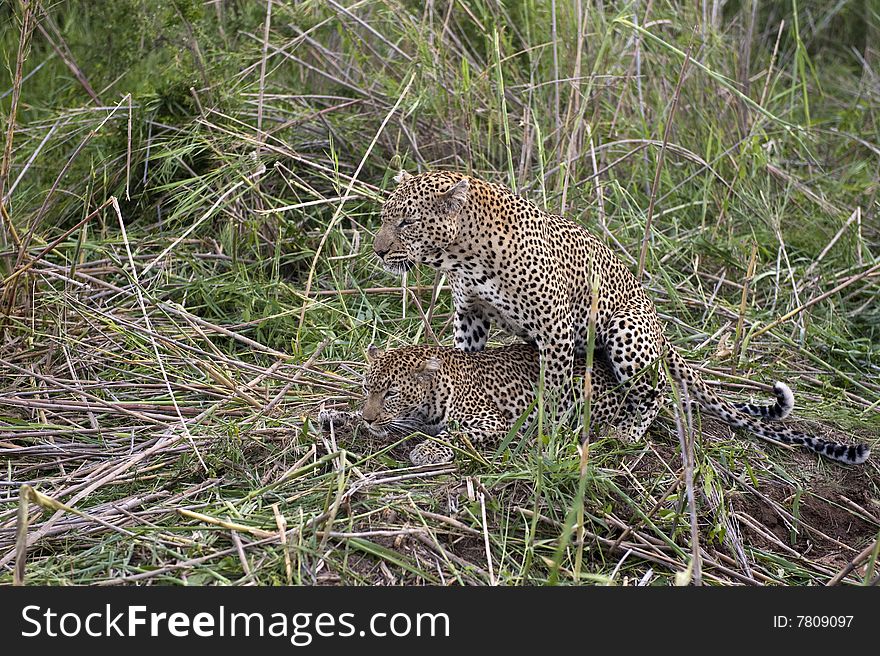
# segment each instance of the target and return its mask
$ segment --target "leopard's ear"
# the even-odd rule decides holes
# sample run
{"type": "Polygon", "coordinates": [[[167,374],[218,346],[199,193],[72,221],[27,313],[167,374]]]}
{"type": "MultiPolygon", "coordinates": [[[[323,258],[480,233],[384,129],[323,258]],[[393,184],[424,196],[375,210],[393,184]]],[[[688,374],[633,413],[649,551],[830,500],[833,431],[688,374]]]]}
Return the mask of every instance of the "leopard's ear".
{"type": "Polygon", "coordinates": [[[441,195],[441,201],[450,213],[457,212],[463,208],[467,200],[469,189],[469,182],[467,178],[462,178],[441,195]]]}
{"type": "Polygon", "coordinates": [[[371,343],[367,348],[366,352],[368,361],[373,362],[378,358],[384,353],[378,347],[371,343]]]}
{"type": "Polygon", "coordinates": [[[419,371],[420,374],[429,377],[431,376],[439,370],[441,365],[439,359],[432,357],[428,357],[421,365],[419,371]]]}
{"type": "Polygon", "coordinates": [[[400,184],[413,177],[410,173],[402,169],[393,177],[394,182],[400,184]]]}

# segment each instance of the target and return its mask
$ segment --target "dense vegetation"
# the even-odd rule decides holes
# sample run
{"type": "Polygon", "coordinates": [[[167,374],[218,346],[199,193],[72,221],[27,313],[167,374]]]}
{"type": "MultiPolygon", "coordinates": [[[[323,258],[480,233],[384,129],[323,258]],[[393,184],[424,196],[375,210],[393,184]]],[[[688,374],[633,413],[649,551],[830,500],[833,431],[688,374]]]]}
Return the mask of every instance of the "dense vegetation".
{"type": "Polygon", "coordinates": [[[309,419],[319,406],[355,403],[369,342],[391,346],[449,338],[450,303],[443,279],[424,269],[401,280],[383,272],[369,251],[379,207],[396,171],[452,168],[506,184],[553,211],[563,212],[599,233],[635,271],[646,238],[645,282],[680,350],[731,397],[765,399],[773,379],[788,380],[799,402],[792,423],[819,435],[877,445],[880,432],[880,232],[877,219],[880,160],[880,16],[874,3],[841,0],[818,2],[514,1],[170,0],[0,1],[0,108],[4,138],[0,174],[0,583],[13,581],[15,563],[32,583],[573,583],[875,583],[880,517],[878,458],[850,469],[674,413],[672,403],[641,445],[595,436],[581,477],[575,432],[554,429],[513,441],[504,453],[460,458],[456,467],[408,468],[405,441],[384,444],[362,434],[322,434],[309,419]],[[682,465],[689,441],[694,441],[694,467],[682,465]],[[26,509],[27,523],[17,519],[22,484],[26,509]]]}

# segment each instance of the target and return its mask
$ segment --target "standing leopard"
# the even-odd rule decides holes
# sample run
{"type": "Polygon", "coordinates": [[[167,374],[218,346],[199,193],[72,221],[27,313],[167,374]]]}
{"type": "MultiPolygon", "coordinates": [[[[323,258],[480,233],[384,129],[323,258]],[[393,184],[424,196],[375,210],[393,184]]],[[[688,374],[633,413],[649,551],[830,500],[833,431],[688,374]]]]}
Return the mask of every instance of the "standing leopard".
{"type": "MultiPolygon", "coordinates": [[[[527,427],[535,418],[536,382],[539,378],[540,366],[538,350],[531,344],[520,343],[471,353],[449,347],[433,346],[408,346],[383,352],[372,344],[367,351],[369,369],[364,380],[365,400],[359,412],[351,413],[323,409],[318,418],[324,426],[345,424],[357,419],[376,437],[403,436],[417,430],[454,445],[457,435],[463,435],[475,445],[496,444],[506,437],[519,418],[529,412],[522,426],[527,427]]],[[[591,374],[590,428],[594,430],[604,425],[613,425],[618,419],[623,405],[620,385],[606,362],[596,359],[591,374]]],[[[778,384],[775,389],[777,400],[772,406],[738,405],[744,412],[768,419],[783,419],[793,407],[793,397],[786,385],[778,384]]],[[[417,445],[408,456],[415,465],[444,463],[452,460],[454,453],[452,448],[436,441],[426,440],[417,445]]],[[[574,378],[584,379],[586,364],[579,362],[574,367],[574,378]]]]}
{"type": "Polygon", "coordinates": [[[561,400],[570,388],[574,361],[585,352],[592,296],[590,280],[599,280],[596,344],[604,353],[616,380],[623,385],[627,408],[619,428],[621,436],[640,440],[659,411],[661,400],[657,382],[662,373],[657,366],[665,363],[673,380],[706,411],[734,427],[747,429],[769,439],[801,446],[843,463],[859,464],[870,455],[867,445],[845,445],[767,425],[718,396],[666,340],[654,305],[637,279],[600,239],[578,224],[562,216],[550,214],[502,186],[452,172],[435,171],[413,176],[403,172],[395,178],[398,185],[382,207],[382,225],[374,240],[374,251],[387,269],[400,274],[421,263],[446,273],[454,302],[454,346],[467,352],[484,349],[492,321],[537,346],[551,396],[561,400]]]}

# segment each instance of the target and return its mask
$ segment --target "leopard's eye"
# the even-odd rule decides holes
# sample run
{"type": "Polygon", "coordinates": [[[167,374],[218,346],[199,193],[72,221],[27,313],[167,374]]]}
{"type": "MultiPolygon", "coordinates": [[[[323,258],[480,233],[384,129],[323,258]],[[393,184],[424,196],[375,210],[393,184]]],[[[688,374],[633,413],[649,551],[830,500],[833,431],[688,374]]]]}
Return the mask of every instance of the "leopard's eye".
{"type": "Polygon", "coordinates": [[[389,388],[385,395],[385,398],[393,398],[397,396],[399,394],[399,390],[396,388],[389,388]]]}
{"type": "Polygon", "coordinates": [[[414,225],[417,221],[417,217],[411,216],[403,219],[398,222],[397,227],[398,229],[402,229],[409,226],[414,225]]]}

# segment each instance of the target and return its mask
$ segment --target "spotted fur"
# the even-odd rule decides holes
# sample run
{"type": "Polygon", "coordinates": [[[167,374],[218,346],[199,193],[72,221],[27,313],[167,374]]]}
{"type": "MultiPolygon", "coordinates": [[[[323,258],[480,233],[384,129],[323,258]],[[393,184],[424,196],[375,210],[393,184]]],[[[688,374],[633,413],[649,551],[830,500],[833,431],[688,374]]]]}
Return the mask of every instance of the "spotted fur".
{"type": "MultiPolygon", "coordinates": [[[[505,437],[519,418],[528,412],[524,427],[534,420],[536,387],[540,372],[539,354],[535,345],[520,343],[513,345],[469,353],[449,347],[411,346],[383,352],[372,345],[368,350],[370,365],[364,384],[366,395],[362,409],[357,414],[323,410],[319,418],[325,426],[359,420],[377,437],[402,436],[419,431],[448,442],[463,434],[472,444],[493,444],[505,437]]],[[[600,353],[596,355],[591,376],[590,422],[592,431],[615,424],[627,405],[621,387],[600,353]]],[[[414,448],[409,457],[414,464],[433,464],[451,461],[454,450],[436,441],[426,440],[414,448]]],[[[775,406],[748,406],[758,415],[770,417],[784,411],[786,402],[779,398],[775,406]]],[[[586,371],[585,362],[575,363],[574,376],[582,381],[586,371]]]]}
{"type": "MultiPolygon", "coordinates": [[[[552,399],[563,399],[570,386],[575,355],[584,353],[592,295],[590,280],[598,278],[597,345],[605,351],[615,379],[625,386],[628,408],[619,430],[632,439],[641,439],[660,409],[661,362],[666,364],[675,382],[712,415],[736,427],[745,428],[768,439],[801,446],[838,461],[853,464],[864,462],[869,452],[867,445],[846,446],[769,424],[718,396],[666,340],[654,304],[635,277],[601,240],[581,226],[565,217],[548,213],[502,186],[452,172],[429,172],[414,176],[401,173],[398,185],[382,208],[382,225],[374,240],[374,250],[389,270],[401,273],[420,263],[442,270],[449,280],[453,298],[455,347],[467,351],[483,350],[492,322],[538,346],[552,399]]],[[[781,412],[768,411],[767,419],[781,412]]]]}
{"type": "MultiPolygon", "coordinates": [[[[533,418],[537,383],[540,371],[538,351],[533,345],[521,343],[469,353],[451,347],[409,346],[383,352],[372,345],[368,351],[370,365],[364,384],[366,394],[362,409],[356,414],[325,411],[319,416],[324,425],[359,419],[371,433],[379,437],[406,436],[416,430],[453,444],[459,435],[464,436],[474,445],[495,444],[506,436],[521,416],[530,413],[523,425],[527,427],[533,418]]],[[[591,424],[593,428],[612,423],[617,417],[621,407],[619,385],[607,365],[597,359],[592,372],[591,424]]],[[[414,464],[435,464],[452,460],[454,450],[433,440],[426,440],[415,447],[409,457],[414,464]]],[[[580,363],[574,373],[582,380],[586,367],[580,363]]]]}

